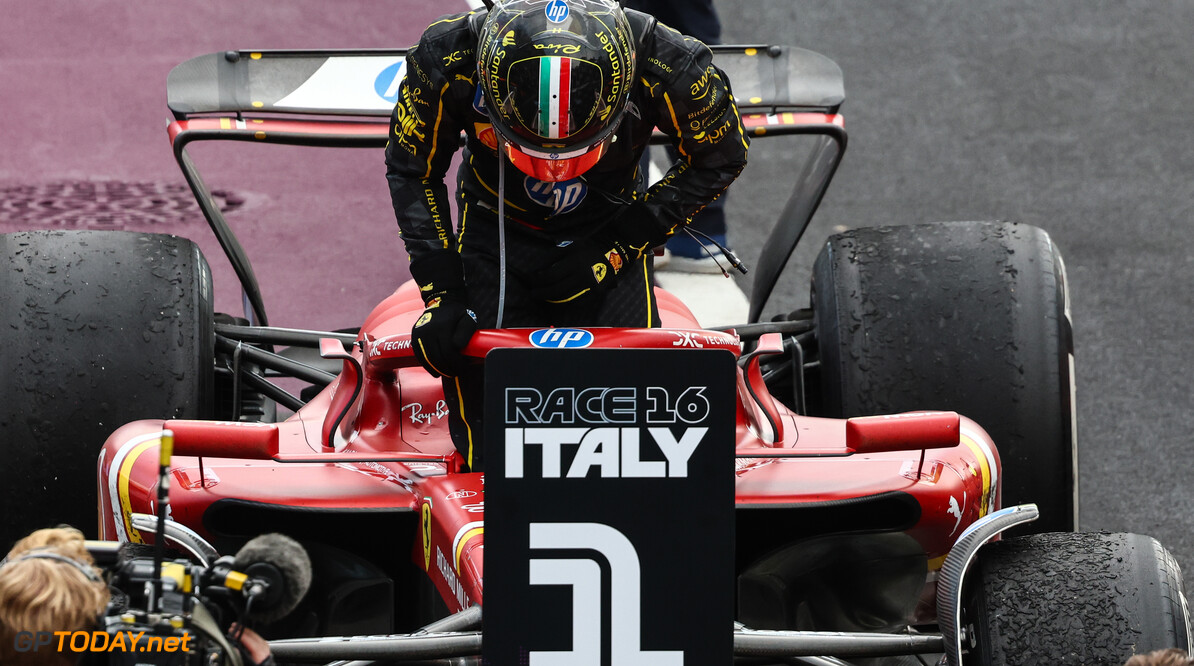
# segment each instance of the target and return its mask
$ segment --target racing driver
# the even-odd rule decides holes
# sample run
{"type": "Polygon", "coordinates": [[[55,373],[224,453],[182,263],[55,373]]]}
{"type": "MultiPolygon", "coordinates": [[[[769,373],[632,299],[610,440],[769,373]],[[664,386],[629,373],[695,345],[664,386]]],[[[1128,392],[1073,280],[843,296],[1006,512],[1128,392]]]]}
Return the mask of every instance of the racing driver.
{"type": "Polygon", "coordinates": [[[506,0],[489,9],[447,16],[429,26],[407,56],[386,150],[387,176],[396,218],[426,308],[412,328],[412,344],[419,361],[434,376],[442,377],[454,444],[472,471],[481,471],[482,368],[466,363],[460,352],[477,328],[569,326],[658,327],[652,284],[652,251],[724,191],[745,166],[748,144],[726,75],[713,65],[710,49],[638,12],[622,9],[616,0],[506,0]],[[667,136],[680,155],[663,179],[647,190],[638,164],[655,127],[667,136]],[[445,176],[464,132],[465,142],[456,185],[457,225],[452,226],[445,176]]]}

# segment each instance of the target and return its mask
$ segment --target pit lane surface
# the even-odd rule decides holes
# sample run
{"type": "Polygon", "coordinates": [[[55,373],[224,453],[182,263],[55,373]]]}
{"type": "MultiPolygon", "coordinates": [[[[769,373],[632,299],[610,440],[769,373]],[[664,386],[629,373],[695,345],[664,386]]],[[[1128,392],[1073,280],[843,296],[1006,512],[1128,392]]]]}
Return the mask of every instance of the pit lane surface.
{"type": "MultiPolygon", "coordinates": [[[[1194,346],[1189,329],[1194,317],[1194,238],[1189,227],[1194,197],[1194,138],[1189,127],[1194,94],[1188,71],[1194,52],[1188,29],[1194,19],[1190,3],[1061,1],[1049,3],[1003,0],[982,3],[868,2],[863,0],[829,3],[760,0],[718,3],[726,22],[726,41],[790,43],[829,55],[843,68],[846,96],[843,108],[850,140],[843,163],[808,234],[808,243],[792,262],[785,303],[793,307],[807,303],[807,276],[820,243],[835,227],[951,220],[1010,219],[1040,226],[1051,234],[1065,257],[1072,297],[1076,347],[1082,529],[1143,532],[1161,539],[1194,577],[1194,524],[1190,453],[1194,418],[1194,346]]],[[[751,163],[730,200],[738,219],[775,219],[783,199],[764,195],[760,183],[775,163],[775,151],[759,140],[752,145],[751,163]]],[[[731,240],[748,258],[759,237],[740,224],[731,240]]]]}
{"type": "MultiPolygon", "coordinates": [[[[1194,156],[1189,121],[1194,93],[1187,77],[1194,47],[1187,35],[1194,11],[1189,3],[995,0],[983,3],[880,3],[852,0],[829,4],[787,0],[719,0],[727,42],[796,44],[833,57],[844,69],[850,148],[802,250],[797,254],[771,313],[806,303],[808,271],[821,239],[837,227],[963,219],[1016,219],[1050,231],[1066,258],[1072,293],[1077,352],[1083,529],[1145,532],[1161,539],[1191,571],[1194,561],[1188,457],[1194,398],[1194,347],[1187,330],[1194,307],[1194,240],[1189,232],[1194,156]]],[[[190,57],[224,49],[408,46],[438,13],[465,8],[465,0],[444,3],[288,0],[134,3],[0,0],[0,230],[45,227],[123,228],[176,233],[198,240],[214,267],[219,310],[240,312],[234,278],[198,212],[176,201],[187,196],[166,138],[165,78],[171,67],[190,57]]],[[[254,262],[274,324],[314,328],[353,326],[408,273],[387,197],[381,153],[356,150],[307,150],[241,145],[193,147],[193,153],[211,187],[228,195],[229,218],[254,262]]],[[[748,170],[731,195],[732,243],[748,263],[788,193],[776,181],[785,147],[781,141],[756,141],[748,170]]]]}

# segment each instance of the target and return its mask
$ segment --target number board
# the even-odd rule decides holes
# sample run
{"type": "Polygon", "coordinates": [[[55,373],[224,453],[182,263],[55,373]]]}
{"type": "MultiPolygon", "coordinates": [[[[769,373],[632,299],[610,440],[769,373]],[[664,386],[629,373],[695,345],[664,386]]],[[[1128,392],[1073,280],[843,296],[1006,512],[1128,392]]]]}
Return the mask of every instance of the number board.
{"type": "Polygon", "coordinates": [[[725,350],[675,349],[498,349],[487,355],[485,397],[486,484],[484,614],[484,663],[496,665],[679,666],[731,664],[734,609],[734,531],[735,361],[725,350]]]}

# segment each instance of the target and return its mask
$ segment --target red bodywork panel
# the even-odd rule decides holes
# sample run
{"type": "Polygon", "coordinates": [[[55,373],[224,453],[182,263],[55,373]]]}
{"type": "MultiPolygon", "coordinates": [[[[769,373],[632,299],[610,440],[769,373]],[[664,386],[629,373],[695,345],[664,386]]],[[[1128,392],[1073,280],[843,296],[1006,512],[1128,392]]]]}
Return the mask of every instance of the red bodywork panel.
{"type": "MultiPolygon", "coordinates": [[[[415,512],[421,529],[410,558],[427,571],[451,612],[483,601],[483,475],[458,472],[460,461],[449,437],[441,384],[417,366],[410,351],[409,332],[423,305],[411,282],[380,304],[366,320],[358,344],[347,354],[339,344],[323,346],[325,357],[342,358],[347,371],[289,420],[275,424],[145,420],[123,426],[108,439],[99,457],[100,518],[102,538],[139,542],[148,540],[130,525],[129,513],[153,513],[156,490],[158,437],[167,428],[175,437],[170,493],[172,518],[210,539],[203,515],[217,500],[230,499],[316,510],[364,509],[415,512]],[[362,368],[361,391],[354,396],[357,363],[362,368]]],[[[999,507],[999,458],[991,440],[977,424],[954,413],[931,412],[842,420],[797,416],[768,394],[758,370],[759,357],[778,351],[779,338],[766,335],[739,370],[736,437],[738,505],[798,506],[899,492],[911,495],[920,506],[920,518],[907,532],[922,545],[929,560],[928,581],[960,533],[973,521],[999,507]]],[[[716,347],[742,353],[737,334],[701,330],[687,308],[669,293],[657,291],[664,329],[593,329],[596,347],[716,347]]],[[[529,328],[479,333],[467,351],[480,358],[492,347],[528,346],[529,328]]]]}

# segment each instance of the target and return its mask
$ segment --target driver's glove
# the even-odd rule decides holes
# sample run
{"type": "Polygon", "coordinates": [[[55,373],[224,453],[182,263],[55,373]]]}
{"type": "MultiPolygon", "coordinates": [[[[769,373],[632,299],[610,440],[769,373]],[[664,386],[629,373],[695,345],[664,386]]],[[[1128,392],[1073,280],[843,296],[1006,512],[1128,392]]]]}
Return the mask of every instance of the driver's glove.
{"type": "Polygon", "coordinates": [[[538,298],[551,303],[563,303],[582,298],[610,287],[623,271],[638,263],[651,248],[666,241],[666,234],[660,232],[653,220],[644,219],[645,210],[632,203],[623,214],[590,237],[576,240],[562,246],[559,258],[536,274],[532,293],[538,298]]]}
{"type": "Polygon", "coordinates": [[[428,301],[424,310],[412,328],[411,341],[413,351],[422,366],[434,377],[446,376],[455,377],[467,368],[467,359],[461,353],[478,328],[475,314],[467,308],[467,302],[461,292],[447,292],[435,296],[428,301]]]}
{"type": "Polygon", "coordinates": [[[450,249],[411,261],[411,273],[420,287],[420,294],[426,307],[412,328],[411,337],[412,350],[420,363],[433,377],[457,377],[467,366],[467,360],[461,353],[478,327],[475,314],[467,308],[467,293],[463,277],[463,266],[458,253],[450,249]]]}

